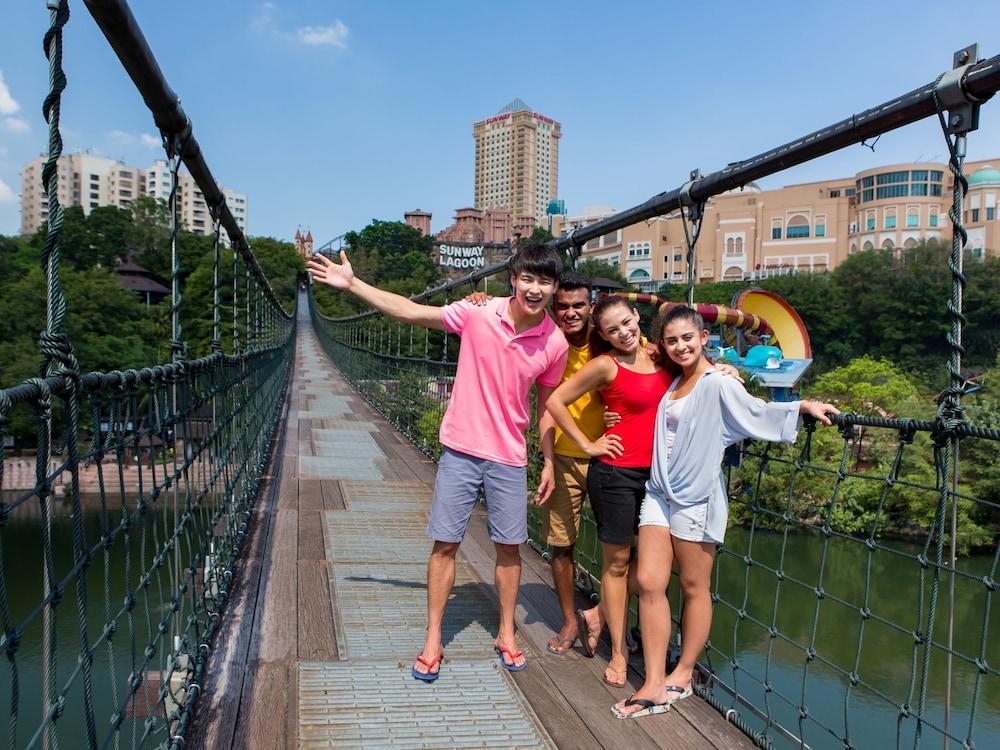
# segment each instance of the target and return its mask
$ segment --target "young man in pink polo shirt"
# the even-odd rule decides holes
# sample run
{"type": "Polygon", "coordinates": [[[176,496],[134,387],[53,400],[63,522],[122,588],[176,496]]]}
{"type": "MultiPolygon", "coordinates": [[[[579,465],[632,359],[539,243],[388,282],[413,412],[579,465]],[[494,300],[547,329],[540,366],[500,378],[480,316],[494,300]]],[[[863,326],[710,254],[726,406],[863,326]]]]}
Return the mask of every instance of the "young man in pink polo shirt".
{"type": "MultiPolygon", "coordinates": [[[[546,312],[563,265],[557,252],[540,244],[520,249],[511,262],[513,296],[496,298],[481,307],[462,301],[442,307],[423,305],[367,284],[356,277],[343,250],[339,265],[321,255],[314,255],[307,265],[313,280],[350,292],[397,321],[460,334],[461,342],[454,388],[438,437],[444,449],[438,468],[427,534],[435,541],[428,564],[428,624],[425,644],[411,671],[414,678],[430,682],[438,678],[442,653],[441,632],[444,610],[455,579],[455,557],[473,512],[480,485],[484,486],[490,535],[496,550],[495,580],[500,604],[500,628],[495,644],[500,665],[511,672],[526,668],[527,662],[515,641],[514,614],[521,570],[518,545],[527,541],[527,454],[524,433],[529,424],[529,390],[537,383],[537,417],[541,420],[548,397],[561,380],[569,345],[546,312]]],[[[538,490],[539,502],[546,500],[553,489],[552,430],[541,438],[544,463],[538,490]]]]}

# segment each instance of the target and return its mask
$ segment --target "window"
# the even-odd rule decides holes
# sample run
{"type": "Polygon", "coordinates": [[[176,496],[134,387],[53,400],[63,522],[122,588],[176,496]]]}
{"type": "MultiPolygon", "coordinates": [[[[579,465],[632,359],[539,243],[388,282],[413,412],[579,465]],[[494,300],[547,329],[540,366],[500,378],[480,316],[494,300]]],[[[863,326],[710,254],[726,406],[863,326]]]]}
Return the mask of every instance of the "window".
{"type": "Polygon", "coordinates": [[[874,200],[874,192],[871,188],[863,191],[862,196],[862,202],[868,202],[874,200]]]}
{"type": "Polygon", "coordinates": [[[938,227],[938,207],[932,205],[929,209],[928,225],[931,227],[938,227]]]}
{"type": "Polygon", "coordinates": [[[942,186],[939,184],[931,184],[931,196],[942,196],[942,186]]]}
{"type": "Polygon", "coordinates": [[[916,196],[924,196],[928,195],[928,185],[925,183],[915,183],[911,185],[911,195],[916,196]]]}
{"type": "Polygon", "coordinates": [[[870,212],[866,218],[866,230],[871,231],[875,230],[876,226],[876,217],[874,212],[870,212]]]}
{"type": "Polygon", "coordinates": [[[865,241],[865,242],[862,249],[866,251],[875,249],[874,248],[874,244],[870,241],[865,241]]]}
{"type": "Polygon", "coordinates": [[[882,250],[894,250],[894,244],[891,239],[886,239],[882,244],[882,250]]]}
{"type": "Polygon", "coordinates": [[[986,210],[986,220],[991,221],[995,220],[995,207],[987,207],[986,210]]]}
{"type": "Polygon", "coordinates": [[[673,257],[674,262],[681,262],[682,260],[682,255],[680,254],[675,254],[673,257]]]}
{"type": "Polygon", "coordinates": [[[771,226],[771,239],[782,239],[782,223],[781,219],[772,219],[771,226]]]}
{"type": "Polygon", "coordinates": [[[829,197],[834,198],[839,198],[841,195],[841,190],[837,189],[833,190],[829,190],[829,197]]]}
{"type": "Polygon", "coordinates": [[[789,219],[786,230],[786,238],[793,239],[808,238],[810,235],[810,228],[808,219],[802,215],[795,215],[789,219]]]}
{"type": "Polygon", "coordinates": [[[814,233],[816,237],[825,237],[825,229],[826,219],[825,215],[821,214],[816,216],[815,223],[815,229],[814,233]]]}
{"type": "Polygon", "coordinates": [[[941,182],[943,177],[943,171],[931,171],[930,174],[931,181],[936,182],[941,182]]]}
{"type": "Polygon", "coordinates": [[[919,227],[919,208],[914,206],[907,207],[906,216],[906,228],[914,228],[919,227]]]}
{"type": "Polygon", "coordinates": [[[895,229],[897,216],[895,207],[891,208],[884,209],[883,225],[885,229],[895,229]]]}
{"type": "Polygon", "coordinates": [[[883,199],[901,197],[907,196],[909,192],[909,186],[906,184],[894,184],[876,188],[876,199],[883,199]]]}
{"type": "Polygon", "coordinates": [[[848,197],[852,197],[856,195],[856,189],[854,188],[847,188],[845,191],[845,196],[848,197]]]}
{"type": "Polygon", "coordinates": [[[926,182],[928,179],[928,170],[913,170],[911,173],[911,181],[922,181],[926,182]]]}
{"type": "Polygon", "coordinates": [[[896,171],[894,172],[882,173],[876,176],[876,185],[883,185],[897,183],[904,183],[908,181],[909,175],[907,171],[896,171]]]}
{"type": "Polygon", "coordinates": [[[975,208],[971,210],[972,216],[972,222],[979,222],[980,218],[980,208],[975,208]]]}

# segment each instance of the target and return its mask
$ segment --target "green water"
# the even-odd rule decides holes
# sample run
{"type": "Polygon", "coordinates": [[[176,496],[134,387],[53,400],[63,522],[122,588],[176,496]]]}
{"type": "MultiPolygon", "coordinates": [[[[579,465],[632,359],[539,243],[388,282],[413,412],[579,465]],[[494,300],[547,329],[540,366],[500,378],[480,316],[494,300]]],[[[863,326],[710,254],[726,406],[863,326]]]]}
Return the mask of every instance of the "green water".
{"type": "MultiPolygon", "coordinates": [[[[821,600],[815,592],[825,551],[823,537],[756,532],[731,528],[712,580],[718,595],[709,650],[704,656],[722,681],[738,689],[742,697],[814,748],[842,748],[845,735],[859,748],[912,747],[916,721],[912,717],[897,724],[900,705],[918,706],[924,651],[914,647],[912,630],[924,630],[931,588],[930,569],[921,588],[919,563],[887,550],[869,552],[863,544],[832,538],[826,547],[821,600]],[[784,554],[785,581],[779,582],[774,572],[784,554]],[[871,617],[865,622],[859,613],[867,594],[871,617]],[[813,645],[817,658],[807,662],[805,649],[813,645]],[[857,672],[859,684],[852,688],[847,674],[857,672]],[[773,690],[765,695],[763,681],[768,680],[773,690]],[[779,637],[768,637],[772,621],[779,637]],[[924,595],[924,615],[920,615],[921,589],[924,595]],[[800,705],[806,708],[808,718],[800,718],[800,705]]],[[[41,711],[41,621],[35,609],[42,596],[41,520],[27,508],[0,530],[0,545],[11,623],[29,622],[15,660],[20,695],[16,748],[25,746],[39,727],[41,711]]],[[[120,616],[110,649],[103,643],[96,652],[93,673],[95,712],[99,742],[110,732],[110,718],[123,700],[127,676],[140,667],[172,589],[166,565],[154,573],[131,618],[120,616]]],[[[87,572],[87,638],[94,644],[105,624],[106,610],[117,611],[129,589],[134,589],[173,520],[171,508],[161,504],[108,550],[107,567],[102,550],[87,572]],[[126,572],[126,551],[132,568],[126,572]]],[[[951,734],[963,738],[970,735],[979,749],[1000,746],[1000,676],[982,674],[965,658],[953,659],[951,734]]],[[[954,651],[975,659],[987,628],[985,662],[1000,666],[1000,612],[984,624],[989,599],[981,578],[990,572],[992,557],[974,556],[960,559],[958,569],[970,577],[956,577],[954,651]]],[[[57,611],[58,659],[57,684],[61,690],[76,669],[80,643],[76,585],[71,582],[57,611]]],[[[78,675],[67,692],[65,712],[55,725],[63,748],[85,746],[82,681],[78,675]]],[[[944,651],[938,646],[931,651],[924,717],[942,727],[947,669],[944,651]]],[[[52,533],[56,578],[61,578],[72,565],[72,526],[65,502],[56,501],[52,533]]],[[[86,544],[98,542],[105,524],[116,525],[121,516],[121,508],[109,507],[104,523],[99,498],[84,498],[86,544]]],[[[0,663],[0,723],[8,725],[14,671],[8,659],[0,663]]],[[[941,579],[934,643],[944,645],[949,614],[947,580],[941,579]]],[[[142,715],[123,724],[124,746],[143,733],[146,719],[142,715]]],[[[759,729],[763,723],[719,688],[715,694],[759,729]]],[[[945,747],[939,729],[925,725],[920,748],[945,747]]],[[[147,672],[164,668],[165,649],[156,647],[147,672]]],[[[777,747],[797,747],[773,728],[768,732],[777,747]]],[[[892,549],[914,555],[921,550],[897,543],[892,549]]],[[[676,592],[670,593],[674,613],[680,611],[676,592]]],[[[162,728],[149,745],[163,740],[162,728]]]]}
{"type": "MultiPolygon", "coordinates": [[[[157,625],[169,608],[170,592],[174,589],[169,554],[165,564],[156,569],[153,558],[174,525],[173,505],[160,500],[147,515],[107,548],[100,548],[87,571],[85,582],[87,643],[98,644],[92,670],[93,700],[97,741],[102,746],[112,729],[111,718],[127,698],[128,677],[134,673],[149,674],[166,668],[166,654],[172,645],[169,633],[152,646],[148,664],[145,649],[159,636],[157,625]],[[130,590],[136,592],[136,602],[131,614],[118,614],[130,590]],[[100,638],[106,623],[114,621],[116,628],[108,644],[100,638]],[[149,585],[143,589],[140,576],[150,571],[149,585]]],[[[23,639],[13,658],[0,660],[0,725],[16,727],[15,747],[27,747],[42,723],[42,617],[38,608],[43,596],[43,546],[42,523],[34,498],[12,515],[0,532],[0,548],[11,626],[24,626],[23,639]],[[11,705],[16,680],[17,720],[10,722],[15,706],[11,705]]],[[[87,747],[82,674],[77,672],[81,643],[77,581],[72,577],[55,611],[57,692],[66,689],[65,710],[54,726],[60,748],[87,747]]],[[[51,539],[55,579],[63,579],[73,568],[73,531],[68,501],[54,500],[51,539]]],[[[84,497],[84,534],[87,546],[99,544],[104,529],[116,527],[123,515],[120,505],[102,509],[99,497],[84,497]]],[[[146,710],[130,711],[121,731],[124,746],[132,746],[145,733],[146,710]]],[[[136,695],[139,704],[156,704],[156,687],[145,682],[136,695]]],[[[156,746],[165,738],[162,718],[154,735],[142,746],[156,746]]],[[[7,747],[9,734],[0,735],[0,745],[7,747]]],[[[4,492],[3,500],[10,503],[16,494],[4,492]]]]}

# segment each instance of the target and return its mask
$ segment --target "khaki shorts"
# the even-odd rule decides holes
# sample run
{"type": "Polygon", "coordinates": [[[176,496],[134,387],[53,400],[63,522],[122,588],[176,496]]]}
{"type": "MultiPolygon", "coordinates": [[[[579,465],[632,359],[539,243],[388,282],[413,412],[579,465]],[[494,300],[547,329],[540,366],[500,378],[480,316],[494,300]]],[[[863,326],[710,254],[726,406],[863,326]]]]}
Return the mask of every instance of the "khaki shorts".
{"type": "Polygon", "coordinates": [[[554,454],[554,477],[555,487],[548,501],[542,507],[542,524],[541,537],[543,542],[555,547],[569,547],[575,544],[579,534],[581,512],[587,492],[587,476],[590,459],[573,457],[554,454]]]}

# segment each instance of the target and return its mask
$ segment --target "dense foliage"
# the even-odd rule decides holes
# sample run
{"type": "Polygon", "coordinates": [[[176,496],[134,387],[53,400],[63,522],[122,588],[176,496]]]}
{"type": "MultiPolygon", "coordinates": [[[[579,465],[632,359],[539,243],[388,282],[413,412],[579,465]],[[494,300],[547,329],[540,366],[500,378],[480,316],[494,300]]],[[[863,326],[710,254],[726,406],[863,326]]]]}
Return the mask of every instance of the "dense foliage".
{"type": "MultiPolygon", "coordinates": [[[[86,217],[80,207],[67,207],[60,237],[60,277],[68,308],[63,327],[72,339],[82,373],[156,365],[169,359],[170,297],[147,307],[144,297],[123,287],[116,279],[115,266],[127,257],[148,270],[159,283],[170,288],[169,213],[162,202],[142,197],[128,210],[111,207],[96,208],[86,217]]],[[[0,388],[8,388],[39,374],[38,338],[45,326],[47,290],[39,259],[47,228],[44,224],[32,237],[0,237],[0,319],[6,323],[0,331],[0,388]]],[[[181,231],[176,238],[181,265],[181,321],[188,357],[203,356],[211,351],[214,254],[212,238],[181,231]]],[[[286,310],[293,309],[297,283],[304,271],[304,263],[291,244],[268,238],[256,238],[250,241],[261,266],[286,310]]],[[[232,323],[232,251],[224,250],[221,265],[222,342],[224,350],[231,351],[232,323]]],[[[23,442],[33,438],[15,424],[14,431],[23,442]]]]}
{"type": "MultiPolygon", "coordinates": [[[[411,296],[435,285],[443,279],[443,274],[431,259],[432,239],[402,222],[375,220],[359,232],[348,232],[344,237],[345,251],[358,278],[381,288],[407,296],[411,296]]],[[[367,309],[366,305],[353,295],[338,293],[322,285],[315,285],[313,290],[317,307],[325,316],[344,317],[367,309]]]]}
{"type": "MultiPolygon", "coordinates": [[[[946,260],[950,247],[931,241],[896,253],[892,251],[867,251],[851,256],[829,273],[778,277],[756,282],[725,282],[697,285],[694,298],[700,302],[730,303],[739,291],[754,286],[774,291],[788,300],[802,318],[810,335],[814,356],[813,377],[862,355],[887,358],[899,364],[916,382],[938,390],[946,385],[945,363],[950,352],[945,338],[950,326],[946,303],[950,297],[951,279],[946,260]]],[[[1000,349],[1000,331],[995,322],[1000,319],[1000,257],[982,259],[967,257],[964,265],[968,283],[963,304],[968,321],[962,336],[967,350],[963,365],[969,370],[980,370],[991,365],[1000,349]]],[[[658,293],[671,300],[683,300],[686,289],[679,285],[665,285],[658,293]]]]}

